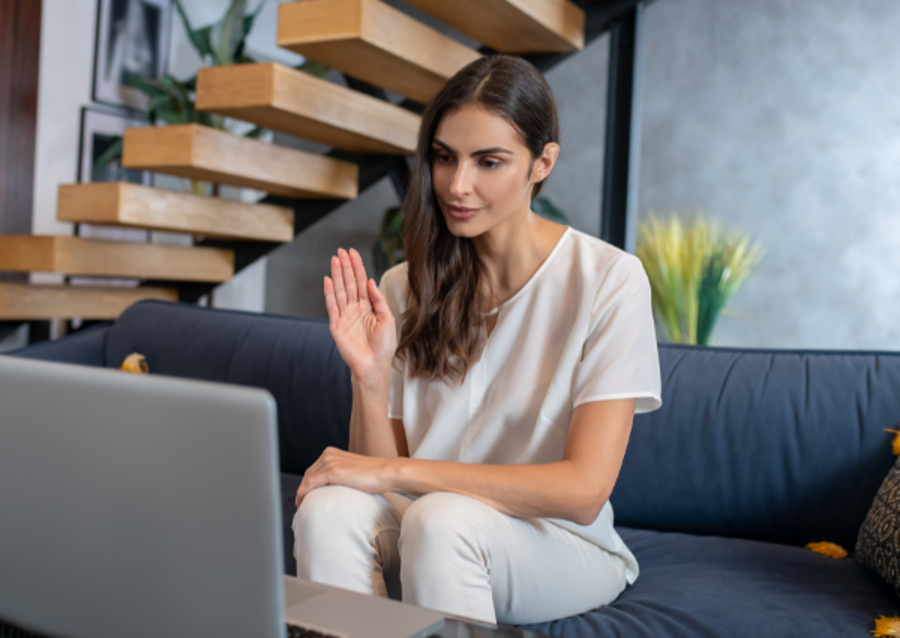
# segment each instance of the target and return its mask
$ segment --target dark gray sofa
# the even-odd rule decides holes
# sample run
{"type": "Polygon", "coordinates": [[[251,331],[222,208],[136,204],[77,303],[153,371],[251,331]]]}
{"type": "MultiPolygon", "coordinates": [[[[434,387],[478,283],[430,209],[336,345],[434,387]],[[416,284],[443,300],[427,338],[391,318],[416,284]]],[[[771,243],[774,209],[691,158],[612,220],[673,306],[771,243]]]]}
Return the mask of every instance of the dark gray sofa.
{"type": "MultiPolygon", "coordinates": [[[[612,499],[618,532],[639,560],[640,576],[610,605],[579,616],[527,627],[546,634],[576,637],[632,638],[670,636],[701,637],[868,637],[878,615],[900,615],[900,599],[877,575],[850,558],[832,559],[803,547],[811,541],[832,541],[853,552],[857,533],[877,490],[894,461],[887,429],[900,423],[900,352],[869,352],[760,350],[659,344],[664,407],[636,417],[627,453],[612,499]]],[[[291,522],[294,493],[303,472],[327,445],[346,448],[351,401],[350,374],[333,344],[326,321],[215,310],[188,305],[152,301],[133,304],[117,321],[9,354],[26,357],[116,368],[131,351],[146,354],[152,373],[266,387],[278,402],[286,569],[293,574],[291,522]]]]}

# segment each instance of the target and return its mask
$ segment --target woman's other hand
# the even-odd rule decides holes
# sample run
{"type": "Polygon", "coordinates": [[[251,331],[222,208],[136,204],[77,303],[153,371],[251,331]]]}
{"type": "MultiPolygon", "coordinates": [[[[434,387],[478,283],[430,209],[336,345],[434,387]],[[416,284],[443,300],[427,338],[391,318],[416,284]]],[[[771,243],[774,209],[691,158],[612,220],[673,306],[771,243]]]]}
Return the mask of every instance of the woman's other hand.
{"type": "Polygon", "coordinates": [[[340,485],[354,488],[372,494],[378,494],[391,490],[388,468],[393,459],[355,454],[332,447],[327,447],[316,462],[307,469],[295,497],[295,504],[298,509],[306,494],[315,488],[326,485],[340,485]]]}
{"type": "Polygon", "coordinates": [[[332,277],[324,277],[324,291],[331,332],[342,358],[356,376],[363,380],[385,374],[389,369],[397,344],[394,318],[384,297],[373,279],[368,280],[361,256],[354,248],[348,252],[340,248],[331,261],[332,277]]]}

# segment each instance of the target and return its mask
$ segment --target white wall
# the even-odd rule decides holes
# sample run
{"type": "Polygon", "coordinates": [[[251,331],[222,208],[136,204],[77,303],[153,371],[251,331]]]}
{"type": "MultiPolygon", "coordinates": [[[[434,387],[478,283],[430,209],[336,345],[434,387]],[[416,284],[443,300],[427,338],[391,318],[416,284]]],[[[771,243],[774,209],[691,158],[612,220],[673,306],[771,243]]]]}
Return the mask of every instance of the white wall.
{"type": "Polygon", "coordinates": [[[80,108],[91,103],[91,94],[97,0],[44,0],[42,16],[39,70],[39,90],[38,94],[32,230],[33,234],[72,234],[72,224],[56,222],[57,189],[59,185],[76,182],[80,128],[80,108]]]}
{"type": "Polygon", "coordinates": [[[716,345],[750,347],[900,350],[900,156],[900,100],[897,96],[897,70],[900,66],[900,4],[894,0],[796,2],[792,0],[660,0],[647,7],[644,71],[643,132],[639,214],[642,221],[652,209],[662,214],[700,209],[731,226],[740,228],[763,243],[768,253],[728,306],[737,316],[722,316],[712,335],[716,345]]]}

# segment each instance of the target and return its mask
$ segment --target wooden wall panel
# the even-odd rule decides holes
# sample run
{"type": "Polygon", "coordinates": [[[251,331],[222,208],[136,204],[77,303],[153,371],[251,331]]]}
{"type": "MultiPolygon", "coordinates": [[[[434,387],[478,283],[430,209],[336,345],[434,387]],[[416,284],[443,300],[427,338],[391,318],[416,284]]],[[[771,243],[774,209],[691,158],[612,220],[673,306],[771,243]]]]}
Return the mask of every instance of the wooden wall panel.
{"type": "MultiPolygon", "coordinates": [[[[39,61],[42,0],[0,0],[0,233],[31,233],[39,61]]],[[[21,280],[23,275],[0,273],[0,281],[21,280]]]]}

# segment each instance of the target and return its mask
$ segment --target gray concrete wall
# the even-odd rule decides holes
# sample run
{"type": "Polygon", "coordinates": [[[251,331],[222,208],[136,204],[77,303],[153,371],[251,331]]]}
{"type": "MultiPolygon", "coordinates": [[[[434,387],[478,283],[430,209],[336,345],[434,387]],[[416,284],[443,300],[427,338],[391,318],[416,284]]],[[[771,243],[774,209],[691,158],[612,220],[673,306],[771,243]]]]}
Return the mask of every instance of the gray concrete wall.
{"type": "MultiPolygon", "coordinates": [[[[561,119],[561,149],[559,157],[542,193],[567,214],[573,227],[599,236],[604,140],[608,36],[603,36],[547,73],[547,78],[557,98],[561,119]]],[[[355,247],[366,260],[367,271],[375,277],[371,253],[385,209],[400,203],[388,180],[384,179],[355,200],[346,204],[302,233],[293,243],[281,247],[269,255],[267,269],[266,308],[268,312],[315,317],[327,317],[322,287],[323,276],[330,274],[329,258],[340,247],[355,247]]],[[[391,4],[432,26],[471,46],[477,44],[398,0],[391,0],[391,4]]],[[[276,142],[313,150],[308,144],[279,137],[276,142]]],[[[333,81],[342,82],[336,74],[325,77],[333,81]]],[[[390,95],[395,103],[400,96],[390,95]]]]}
{"type": "Polygon", "coordinates": [[[646,12],[639,220],[645,220],[650,210],[663,214],[701,209],[728,224],[742,228],[763,243],[769,253],[729,306],[740,317],[722,316],[713,333],[714,344],[746,347],[900,349],[900,140],[900,102],[897,91],[897,71],[900,67],[900,2],[892,0],[656,0],[646,12]]]}

